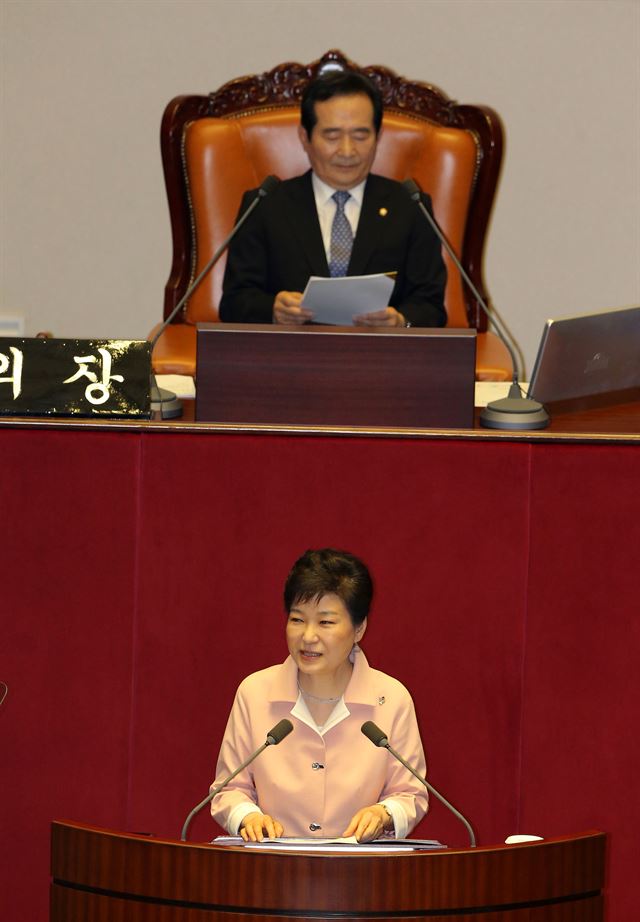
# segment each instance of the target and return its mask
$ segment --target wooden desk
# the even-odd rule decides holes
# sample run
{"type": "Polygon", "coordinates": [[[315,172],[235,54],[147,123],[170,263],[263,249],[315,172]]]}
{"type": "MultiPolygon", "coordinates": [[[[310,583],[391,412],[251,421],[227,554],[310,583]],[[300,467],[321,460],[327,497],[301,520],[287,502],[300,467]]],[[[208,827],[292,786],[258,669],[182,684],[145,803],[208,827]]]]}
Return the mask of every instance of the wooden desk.
{"type": "Polygon", "coordinates": [[[600,922],[603,918],[605,835],[593,833],[516,846],[379,855],[258,852],[248,849],[189,844],[126,835],[76,824],[54,823],[52,827],[52,859],[51,922],[153,922],[164,917],[175,922],[201,922],[260,918],[266,922],[336,919],[365,920],[391,919],[406,922],[414,919],[517,922],[524,918],[545,922],[600,922]]]}
{"type": "Polygon", "coordinates": [[[420,439],[446,439],[524,443],[529,442],[612,442],[622,444],[640,444],[640,391],[621,394],[618,400],[608,397],[549,406],[551,422],[546,430],[511,432],[481,428],[479,421],[480,408],[476,408],[473,428],[461,429],[355,426],[326,426],[195,422],[195,401],[185,399],[183,417],[166,421],[156,417],[150,421],[124,420],[33,418],[10,417],[0,418],[0,428],[87,430],[118,431],[153,433],[183,432],[336,436],[420,439]]]}

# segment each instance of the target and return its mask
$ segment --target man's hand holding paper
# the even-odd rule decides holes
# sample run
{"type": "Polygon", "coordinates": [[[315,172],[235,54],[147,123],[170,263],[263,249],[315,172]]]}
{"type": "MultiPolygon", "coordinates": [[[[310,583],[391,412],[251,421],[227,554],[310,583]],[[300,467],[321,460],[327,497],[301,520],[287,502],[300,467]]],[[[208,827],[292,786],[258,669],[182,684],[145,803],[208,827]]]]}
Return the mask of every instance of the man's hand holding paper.
{"type": "Polygon", "coordinates": [[[373,326],[377,325],[396,326],[399,314],[395,309],[388,306],[394,283],[392,278],[385,274],[328,278],[311,276],[301,299],[301,307],[312,313],[314,322],[324,324],[349,325],[353,324],[373,326]]]}

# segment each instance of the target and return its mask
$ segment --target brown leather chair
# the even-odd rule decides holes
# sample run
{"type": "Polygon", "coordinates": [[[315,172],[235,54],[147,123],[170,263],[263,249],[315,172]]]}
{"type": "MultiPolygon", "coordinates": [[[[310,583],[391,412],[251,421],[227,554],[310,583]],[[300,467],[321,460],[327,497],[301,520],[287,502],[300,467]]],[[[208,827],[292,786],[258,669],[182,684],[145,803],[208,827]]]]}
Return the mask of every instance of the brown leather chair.
{"type": "MultiPolygon", "coordinates": [[[[398,180],[413,178],[432,198],[435,215],[481,295],[488,301],[482,277],[482,260],[485,237],[499,173],[502,151],[502,128],[496,112],[485,106],[458,105],[433,86],[408,81],[382,66],[359,67],[335,50],[309,65],[283,64],[267,73],[233,80],[208,96],[178,96],[166,107],[161,128],[161,145],[173,236],[173,265],[165,290],[164,317],[168,316],[233,226],[243,191],[258,186],[269,173],[284,179],[305,171],[309,164],[297,136],[300,95],[306,83],[324,67],[346,67],[366,73],[382,90],[385,106],[384,123],[373,171],[398,180]]],[[[196,374],[196,322],[218,320],[217,306],[220,300],[225,261],[223,257],[158,341],[152,357],[155,373],[196,374]]],[[[507,380],[512,376],[508,352],[493,333],[486,333],[486,318],[446,254],[448,275],[446,302],[449,327],[472,327],[478,330],[477,376],[479,380],[507,380]]]]}

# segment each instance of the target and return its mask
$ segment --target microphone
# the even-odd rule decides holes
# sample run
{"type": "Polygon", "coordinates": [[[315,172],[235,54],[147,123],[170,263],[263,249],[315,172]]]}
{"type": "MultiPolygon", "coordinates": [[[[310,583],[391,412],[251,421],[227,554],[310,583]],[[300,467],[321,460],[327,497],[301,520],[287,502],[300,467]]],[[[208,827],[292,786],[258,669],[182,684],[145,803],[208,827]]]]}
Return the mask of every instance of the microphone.
{"type": "MultiPolygon", "coordinates": [[[[277,745],[287,736],[293,731],[293,726],[290,720],[284,718],[277,723],[267,735],[265,745],[277,745]]],[[[223,784],[227,784],[226,780],[223,784]]]]}
{"type": "Polygon", "coordinates": [[[361,731],[374,745],[386,749],[448,809],[464,824],[469,834],[471,847],[476,847],[476,839],[472,828],[470,824],[462,814],[424,778],[415,771],[412,766],[408,764],[404,758],[390,746],[387,736],[376,724],[371,721],[367,721],[361,726],[361,731]]]}
{"type": "Polygon", "coordinates": [[[189,813],[183,825],[181,835],[181,841],[186,841],[187,831],[192,820],[202,808],[212,801],[214,797],[228,785],[230,781],[234,778],[250,764],[269,746],[278,744],[289,734],[293,731],[293,726],[290,720],[283,718],[267,734],[265,742],[254,752],[233,772],[218,785],[197,805],[189,813]]]}
{"type": "MultiPolygon", "coordinates": [[[[176,316],[187,301],[193,294],[218,261],[250,215],[261,201],[279,185],[280,179],[274,175],[269,175],[263,181],[258,189],[255,197],[240,217],[228,235],[215,252],[209,261],[165,320],[151,341],[151,352],[167,327],[176,316]]],[[[165,389],[158,388],[155,380],[155,376],[152,372],[151,379],[151,409],[164,411],[164,404],[173,405],[168,408],[166,417],[163,411],[163,418],[181,415],[181,410],[175,394],[165,389]]]]}
{"type": "Polygon", "coordinates": [[[517,361],[513,350],[495,315],[491,314],[486,304],[464,268],[434,217],[427,208],[421,198],[421,191],[414,179],[408,179],[402,183],[412,200],[416,203],[434,231],[467,285],[470,289],[488,320],[494,327],[498,336],[509,352],[513,370],[512,383],[507,397],[500,400],[490,402],[480,415],[480,422],[483,427],[513,431],[546,428],[549,424],[549,417],[543,405],[537,401],[523,397],[518,380],[517,361]]]}

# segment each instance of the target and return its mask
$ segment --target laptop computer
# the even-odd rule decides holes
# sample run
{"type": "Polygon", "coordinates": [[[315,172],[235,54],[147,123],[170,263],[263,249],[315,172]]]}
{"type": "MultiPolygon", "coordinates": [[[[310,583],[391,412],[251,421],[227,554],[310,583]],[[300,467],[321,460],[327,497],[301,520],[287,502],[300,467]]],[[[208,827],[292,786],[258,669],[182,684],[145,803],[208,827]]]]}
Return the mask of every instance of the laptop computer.
{"type": "Polygon", "coordinates": [[[528,396],[542,403],[561,401],[640,387],[640,305],[547,321],[543,332],[529,386],[528,396]]]}

